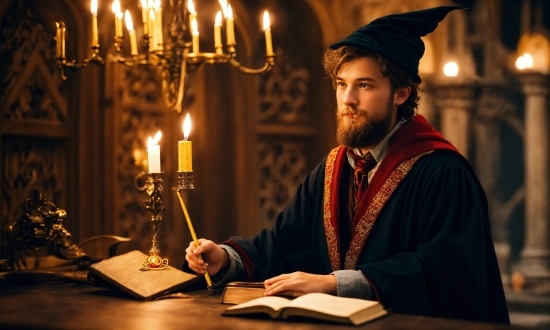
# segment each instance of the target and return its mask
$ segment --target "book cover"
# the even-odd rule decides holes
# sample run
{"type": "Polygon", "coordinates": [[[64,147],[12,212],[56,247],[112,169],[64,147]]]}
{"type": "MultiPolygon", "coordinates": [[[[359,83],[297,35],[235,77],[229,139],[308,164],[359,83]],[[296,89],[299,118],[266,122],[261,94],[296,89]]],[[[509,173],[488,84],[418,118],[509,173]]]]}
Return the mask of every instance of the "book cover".
{"type": "Polygon", "coordinates": [[[322,293],[310,293],[291,300],[283,297],[269,296],[254,299],[244,303],[228,307],[222,314],[225,316],[243,316],[261,313],[270,315],[274,319],[280,318],[284,319],[295,316],[312,318],[331,322],[358,325],[368,322],[386,315],[389,313],[379,302],[375,301],[352,298],[340,297],[322,293]]]}
{"type": "Polygon", "coordinates": [[[221,304],[238,304],[246,302],[256,298],[263,297],[265,292],[265,287],[263,282],[245,282],[235,281],[227,284],[224,288],[221,299],[221,304]]]}
{"type": "Polygon", "coordinates": [[[152,300],[181,288],[192,283],[199,278],[197,275],[187,273],[170,266],[165,269],[159,270],[149,270],[145,271],[141,270],[143,264],[147,257],[144,253],[136,250],[124,254],[107,259],[91,265],[90,264],[88,278],[92,284],[97,284],[101,281],[104,281],[113,287],[121,290],[140,300],[152,300]]]}

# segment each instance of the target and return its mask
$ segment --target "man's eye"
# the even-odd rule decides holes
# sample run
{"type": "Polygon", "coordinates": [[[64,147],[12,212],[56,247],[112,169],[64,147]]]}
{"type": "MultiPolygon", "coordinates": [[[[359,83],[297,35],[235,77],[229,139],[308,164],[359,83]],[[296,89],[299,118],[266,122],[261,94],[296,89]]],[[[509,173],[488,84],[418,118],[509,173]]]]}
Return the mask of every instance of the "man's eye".
{"type": "Polygon", "coordinates": [[[345,87],[345,83],[343,82],[336,82],[336,86],[341,87],[345,87]]]}
{"type": "Polygon", "coordinates": [[[368,84],[364,83],[360,83],[359,87],[362,88],[367,88],[370,86],[368,84]]]}

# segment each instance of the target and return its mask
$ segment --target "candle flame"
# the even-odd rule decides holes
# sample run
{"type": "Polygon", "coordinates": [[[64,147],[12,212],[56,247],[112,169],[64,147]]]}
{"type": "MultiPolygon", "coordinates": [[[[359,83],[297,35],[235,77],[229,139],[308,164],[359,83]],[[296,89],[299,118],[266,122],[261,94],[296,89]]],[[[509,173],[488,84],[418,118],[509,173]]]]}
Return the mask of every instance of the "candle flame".
{"type": "Polygon", "coordinates": [[[149,17],[152,22],[154,22],[156,18],[155,13],[153,9],[150,9],[149,12],[149,17]]]}
{"type": "Polygon", "coordinates": [[[198,27],[197,20],[195,19],[193,19],[191,23],[192,32],[194,33],[198,33],[198,27]]]}
{"type": "Polygon", "coordinates": [[[222,9],[224,17],[228,18],[227,17],[227,7],[228,5],[227,0],[219,0],[220,5],[222,9]]]}
{"type": "Polygon", "coordinates": [[[133,31],[134,29],[132,19],[130,14],[128,10],[126,10],[125,13],[125,23],[128,30],[129,31],[133,31]]]}
{"type": "Polygon", "coordinates": [[[147,9],[151,9],[154,8],[154,0],[148,0],[147,3],[147,9]]]}
{"type": "Polygon", "coordinates": [[[97,15],[98,5],[98,1],[96,0],[92,0],[91,3],[91,7],[90,5],[91,12],[93,15],[97,15]]]}
{"type": "Polygon", "coordinates": [[[188,0],[188,8],[191,14],[196,15],[196,12],[194,4],[192,0],[188,0]]]}
{"type": "Polygon", "coordinates": [[[231,19],[235,18],[233,16],[233,12],[231,7],[232,6],[228,4],[227,9],[227,15],[226,17],[230,19],[231,19]]]}
{"type": "Polygon", "coordinates": [[[155,0],[154,5],[154,9],[157,10],[161,8],[161,0],[155,0]]]}
{"type": "Polygon", "coordinates": [[[264,31],[270,29],[270,17],[268,11],[266,10],[263,15],[263,29],[264,31]]]}
{"type": "Polygon", "coordinates": [[[222,12],[220,11],[218,11],[215,18],[215,26],[221,26],[222,24],[222,12]]]}
{"type": "Polygon", "coordinates": [[[158,131],[154,137],[155,138],[148,137],[148,143],[147,141],[148,148],[150,148],[156,145],[157,145],[160,140],[162,136],[162,135],[161,131],[158,131]]]}
{"type": "Polygon", "coordinates": [[[191,130],[191,121],[189,113],[187,113],[183,125],[184,139],[187,141],[191,130]]]}
{"type": "Polygon", "coordinates": [[[528,69],[533,67],[534,63],[533,57],[528,53],[524,53],[522,56],[518,57],[515,63],[516,68],[520,70],[528,69]]]}
{"type": "Polygon", "coordinates": [[[449,62],[445,64],[444,69],[444,75],[450,77],[455,77],[458,75],[459,69],[458,64],[455,62],[449,62]]]}
{"type": "Polygon", "coordinates": [[[118,0],[114,0],[112,6],[112,12],[116,15],[118,15],[121,11],[120,1],[118,0]]]}
{"type": "Polygon", "coordinates": [[[142,9],[146,9],[144,10],[148,9],[148,5],[147,0],[140,0],[141,5],[142,9]]]}

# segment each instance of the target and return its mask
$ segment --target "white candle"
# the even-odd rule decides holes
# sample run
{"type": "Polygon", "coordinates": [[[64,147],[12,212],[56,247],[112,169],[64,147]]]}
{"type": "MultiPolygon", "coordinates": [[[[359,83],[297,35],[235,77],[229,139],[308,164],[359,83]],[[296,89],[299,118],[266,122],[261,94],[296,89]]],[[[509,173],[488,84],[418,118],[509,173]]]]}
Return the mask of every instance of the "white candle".
{"type": "Polygon", "coordinates": [[[222,45],[221,36],[222,16],[221,11],[218,11],[215,18],[214,33],[214,45],[216,53],[217,54],[222,54],[222,45]]]}
{"type": "Polygon", "coordinates": [[[112,10],[115,15],[115,37],[121,38],[123,37],[122,20],[123,15],[121,11],[120,1],[119,0],[115,0],[112,5],[112,10]]]}
{"type": "Polygon", "coordinates": [[[263,27],[265,32],[266,50],[266,56],[273,56],[272,40],[271,33],[270,23],[270,19],[268,11],[265,11],[263,17],[263,27]]]}
{"type": "Polygon", "coordinates": [[[227,10],[226,27],[227,41],[227,45],[229,46],[233,46],[237,43],[235,42],[234,25],[234,19],[232,9],[230,5],[228,5],[227,10]]]}
{"type": "Polygon", "coordinates": [[[148,173],[161,173],[160,158],[160,147],[158,143],[162,135],[163,134],[159,131],[154,138],[148,137],[148,162],[149,168],[148,173]]]}
{"type": "Polygon", "coordinates": [[[195,19],[193,19],[192,23],[191,21],[192,33],[192,42],[193,54],[198,54],[199,52],[199,36],[197,20],[195,19]]]}
{"type": "Polygon", "coordinates": [[[92,0],[91,3],[92,23],[92,45],[93,47],[97,47],[99,46],[98,39],[98,34],[97,15],[97,11],[98,5],[97,0],[92,0]]]}
{"type": "Polygon", "coordinates": [[[155,43],[156,41],[156,49],[162,51],[163,49],[163,39],[162,18],[162,13],[161,0],[156,0],[155,3],[155,21],[156,25],[155,28],[156,38],[155,43]]]}
{"type": "Polygon", "coordinates": [[[149,9],[148,5],[147,0],[141,0],[142,15],[142,19],[144,26],[144,35],[147,36],[149,35],[148,23],[149,9]]]}
{"type": "Polygon", "coordinates": [[[125,21],[130,37],[131,55],[135,57],[138,53],[137,52],[137,45],[136,34],[133,25],[132,19],[128,10],[126,10],[125,13],[125,21]]]}

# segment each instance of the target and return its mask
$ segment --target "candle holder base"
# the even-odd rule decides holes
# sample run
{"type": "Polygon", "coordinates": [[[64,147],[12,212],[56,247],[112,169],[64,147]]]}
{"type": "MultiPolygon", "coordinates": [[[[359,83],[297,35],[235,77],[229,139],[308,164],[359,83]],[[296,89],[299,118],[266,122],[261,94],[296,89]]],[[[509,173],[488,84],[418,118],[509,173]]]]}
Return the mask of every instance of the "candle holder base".
{"type": "Polygon", "coordinates": [[[146,271],[147,270],[161,270],[169,268],[168,263],[168,259],[159,256],[160,251],[157,245],[157,239],[158,225],[162,218],[160,211],[165,208],[163,204],[162,195],[163,188],[162,185],[163,180],[161,179],[162,172],[160,173],[148,173],[149,177],[145,185],[146,190],[148,197],[145,201],[145,207],[152,212],[152,216],[151,220],[153,225],[153,231],[152,246],[148,254],[150,254],[144,262],[143,266],[140,270],[146,271]]]}
{"type": "Polygon", "coordinates": [[[168,259],[160,257],[161,256],[155,255],[150,255],[143,264],[143,267],[139,269],[143,271],[152,270],[162,270],[166,269],[170,267],[168,264],[168,259]]]}

